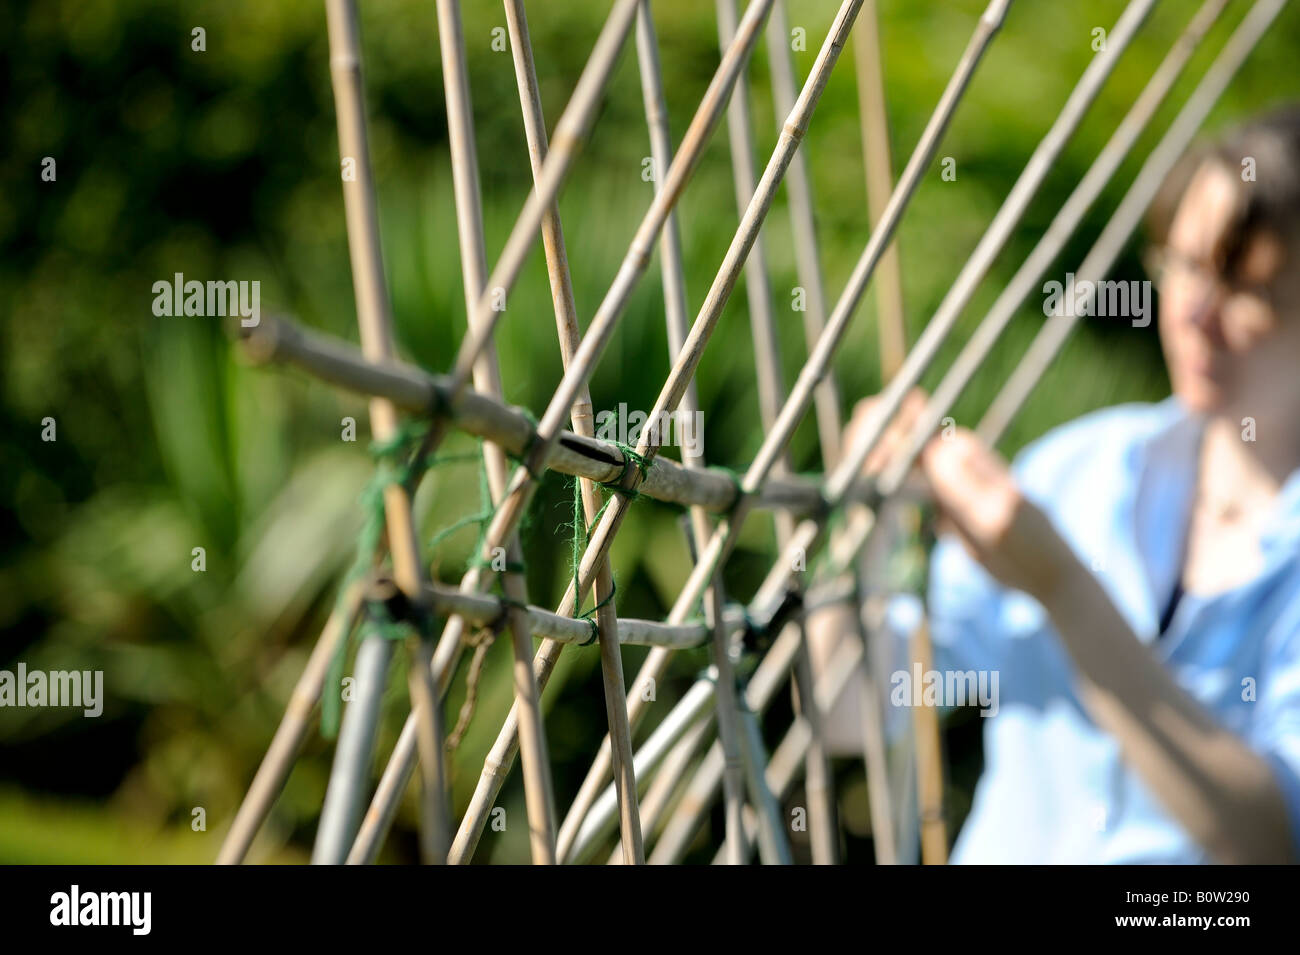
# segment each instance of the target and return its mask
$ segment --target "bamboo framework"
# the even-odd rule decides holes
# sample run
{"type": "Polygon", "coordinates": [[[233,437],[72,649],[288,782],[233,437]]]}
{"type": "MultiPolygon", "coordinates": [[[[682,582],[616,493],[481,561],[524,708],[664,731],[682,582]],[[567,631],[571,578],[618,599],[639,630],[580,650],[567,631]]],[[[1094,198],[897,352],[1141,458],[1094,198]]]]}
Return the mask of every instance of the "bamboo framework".
{"type": "MultiPolygon", "coordinates": [[[[1157,0],[1130,0],[909,353],[905,345],[895,234],[1012,2],[989,1],[895,184],[890,169],[875,2],[842,0],[802,86],[791,61],[785,0],[716,0],[720,61],[679,145],[672,147],[651,0],[615,0],[577,84],[549,138],[523,0],[503,0],[533,186],[495,266],[487,263],[465,43],[458,0],[436,2],[467,327],[451,369],[434,374],[396,358],[367,137],[356,0],[325,0],[340,150],[358,171],[343,187],[361,347],[309,330],[285,316],[238,330],[244,354],[256,362],[288,364],[371,400],[372,435],[381,444],[400,437],[403,419],[426,426],[383,491],[387,537],[369,574],[346,582],[220,852],[219,863],[243,862],[295,762],[341,645],[375,613],[409,622],[409,715],[365,808],[393,642],[368,635],[357,650],[358,695],[345,710],[313,855],[315,862],[374,862],[416,769],[420,779],[421,856],[428,863],[469,863],[516,754],[520,757],[533,862],[679,862],[720,794],[725,822],[717,862],[789,864],[793,857],[785,800],[804,773],[811,858],[816,864],[837,862],[840,840],[821,719],[852,682],[864,690],[863,750],[877,862],[901,861],[913,837],[896,793],[913,794],[924,861],[944,859],[941,750],[935,713],[917,719],[913,784],[892,787],[870,649],[883,627],[882,604],[859,584],[878,575],[868,544],[889,546],[885,507],[908,497],[907,477],[918,454],[1152,122],[1201,42],[1232,0],[1204,0],[1089,169],[948,369],[901,448],[881,474],[865,480],[863,466],[957,322],[1157,0]],[[736,475],[684,450],[680,464],[660,455],[663,429],[645,429],[635,449],[597,438],[589,382],[657,248],[671,363],[649,421],[700,408],[693,379],[738,280],[745,278],[763,442],[749,467],[736,475]],[[558,201],[626,46],[634,46],[655,176],[653,196],[607,292],[582,331],[558,201]],[[825,296],[805,135],[838,61],[851,42],[858,72],[871,209],[863,211],[865,247],[834,304],[825,296]],[[476,558],[455,587],[431,579],[419,548],[411,502],[425,464],[453,430],[480,438],[492,505],[476,558]],[[444,751],[443,703],[473,630],[508,633],[514,700],[460,821],[452,819],[444,751]],[[610,547],[640,494],[683,508],[694,566],[664,621],[619,617],[610,547]],[[539,419],[506,403],[494,346],[504,312],[493,304],[510,293],[540,235],[564,375],[539,419]],[[607,735],[567,812],[557,813],[541,699],[565,646],[598,644],[607,735]],[[554,611],[530,602],[520,569],[519,525],[547,470],[575,478],[588,533],[570,585],[554,611]],[[739,224],[692,321],[676,211],[725,113],[739,224]],[[841,398],[831,365],[879,267],[885,388],[851,446],[841,445],[841,398]],[[787,393],[766,249],[783,240],[764,225],[780,187],[787,193],[809,354],[787,393]],[[741,603],[727,599],[721,572],[752,513],[771,513],[778,554],[757,592],[741,603]],[[676,650],[708,647],[711,663],[647,735],[637,731],[676,650]],[[857,627],[815,679],[804,624],[810,607],[848,604],[857,627]],[[750,105],[749,67],[764,31],[777,121],[775,148],[760,165],[750,105]],[[796,429],[814,406],[824,474],[813,478],[791,474],[787,453],[796,429]],[[786,686],[794,696],[793,721],[769,755],[759,719],[786,686]],[[623,645],[652,648],[630,685],[623,672],[623,645]],[[595,611],[578,613],[594,593],[595,611]]],[[[1127,191],[1077,273],[1094,283],[1107,275],[1163,180],[1286,1],[1254,0],[1127,191]]],[[[1076,320],[1049,320],[977,428],[995,442],[1045,372],[1076,320]]],[[[533,321],[538,304],[512,302],[510,322],[533,321]]],[[[929,652],[924,622],[913,644],[929,652]]]]}

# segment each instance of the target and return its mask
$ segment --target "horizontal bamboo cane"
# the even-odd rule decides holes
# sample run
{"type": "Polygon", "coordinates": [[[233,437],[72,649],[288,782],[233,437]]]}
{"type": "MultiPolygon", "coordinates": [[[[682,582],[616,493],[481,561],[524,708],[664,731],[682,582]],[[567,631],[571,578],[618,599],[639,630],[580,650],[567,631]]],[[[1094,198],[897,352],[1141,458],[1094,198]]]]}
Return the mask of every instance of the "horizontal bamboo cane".
{"type": "MultiPolygon", "coordinates": [[[[283,362],[307,371],[315,378],[360,394],[385,397],[404,410],[432,415],[449,412],[457,429],[499,445],[518,457],[535,442],[536,428],[526,412],[473,391],[465,392],[453,411],[444,401],[449,394],[449,379],[397,360],[378,363],[367,362],[353,345],[305,328],[287,319],[263,316],[257,328],[239,330],[245,356],[254,363],[283,362]]],[[[731,472],[718,469],[693,470],[661,456],[646,465],[645,481],[636,488],[638,493],[671,504],[702,507],[713,513],[725,512],[738,501],[737,479],[731,472]]],[[[584,437],[564,429],[545,463],[547,469],[611,485],[628,471],[629,460],[617,444],[600,438],[584,437]]],[[[769,481],[754,504],[759,508],[780,508],[798,515],[819,513],[823,508],[817,475],[806,477],[793,476],[769,481]]]]}
{"type": "MultiPolygon", "coordinates": [[[[620,617],[618,621],[619,644],[634,646],[666,646],[681,649],[703,646],[710,638],[710,630],[704,622],[695,622],[675,625],[657,621],[620,617]]],[[[476,626],[491,626],[501,622],[506,611],[512,606],[491,595],[469,593],[441,584],[430,584],[425,586],[425,595],[434,611],[442,615],[457,614],[476,626]]],[[[530,604],[520,610],[526,615],[532,635],[565,644],[587,645],[592,643],[593,628],[591,620],[558,614],[530,604]]],[[[725,625],[729,633],[739,632],[746,627],[743,608],[730,606],[724,613],[725,625]]]]}

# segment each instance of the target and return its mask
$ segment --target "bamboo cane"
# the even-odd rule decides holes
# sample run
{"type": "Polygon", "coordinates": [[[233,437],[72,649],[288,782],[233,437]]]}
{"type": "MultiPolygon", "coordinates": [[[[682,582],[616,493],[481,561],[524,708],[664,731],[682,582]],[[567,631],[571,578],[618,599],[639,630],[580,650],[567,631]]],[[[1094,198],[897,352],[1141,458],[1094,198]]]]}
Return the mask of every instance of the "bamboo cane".
{"type": "Polygon", "coordinates": [[[379,635],[369,635],[362,640],[355,659],[355,699],[345,710],[340,727],[335,757],[325,795],[312,858],[312,864],[337,864],[344,859],[362,808],[362,794],[378,729],[383,690],[394,649],[393,643],[379,635]]]}
{"type": "MultiPolygon", "coordinates": [[[[893,189],[890,149],[877,12],[875,0],[866,0],[861,27],[854,35],[854,54],[869,215],[874,228],[882,217],[888,197],[893,189]]],[[[898,372],[907,349],[898,243],[894,242],[883,252],[876,282],[878,313],[878,332],[883,380],[887,380],[898,372]]]]}
{"type": "MultiPolygon", "coordinates": [[[[808,350],[812,350],[824,329],[828,312],[814,212],[811,184],[804,152],[799,151],[792,158],[786,178],[797,278],[805,293],[805,309],[802,314],[808,350]]],[[[772,76],[773,102],[778,125],[793,111],[798,88],[789,43],[790,33],[785,0],[781,0],[774,6],[768,30],[768,50],[772,76]]],[[[829,370],[816,389],[814,400],[822,457],[828,465],[838,459],[841,436],[840,394],[834,369],[829,370]]],[[[864,26],[861,22],[864,13],[859,13],[859,22],[852,35],[856,39],[864,26]]],[[[864,12],[871,4],[868,0],[863,5],[864,12]]]]}
{"type": "MultiPolygon", "coordinates": [[[[711,632],[707,625],[699,622],[674,625],[661,622],[622,617],[617,620],[620,644],[631,646],[669,646],[679,649],[701,647],[710,639],[711,632]]],[[[471,624],[486,627],[498,622],[513,605],[491,595],[467,593],[456,588],[434,583],[425,585],[425,598],[431,608],[440,615],[459,615],[471,624]]],[[[535,605],[518,608],[525,615],[528,633],[563,644],[583,645],[592,642],[593,629],[590,620],[554,613],[535,605]]],[[[729,633],[738,633],[746,627],[743,608],[727,607],[723,614],[723,623],[729,633]]]]}
{"type": "Polygon", "coordinates": [[[899,856],[895,819],[888,769],[887,751],[882,717],[883,706],[870,660],[868,634],[859,619],[855,619],[856,641],[862,645],[864,651],[854,672],[860,703],[860,717],[872,833],[876,863],[884,865],[898,864],[899,856]]]}
{"type": "MultiPolygon", "coordinates": [[[[689,845],[703,815],[716,795],[722,772],[721,750],[715,745],[708,753],[689,785],[686,794],[671,815],[650,857],[650,864],[673,864],[679,861],[689,845]]],[[[822,712],[827,711],[842,691],[848,676],[856,666],[863,652],[862,644],[846,640],[836,651],[829,668],[819,681],[814,698],[814,705],[822,712]],[[827,684],[832,678],[839,681],[833,685],[827,684]]],[[[761,695],[768,687],[773,694],[777,687],[773,682],[759,683],[758,674],[766,668],[777,670],[769,662],[776,650],[775,644],[761,663],[750,686],[747,701],[752,708],[762,710],[767,704],[761,695]]],[[[768,763],[768,786],[779,797],[786,795],[787,788],[780,785],[776,772],[784,753],[791,747],[783,741],[768,763]]],[[[786,739],[796,732],[801,733],[805,744],[811,740],[809,724],[805,717],[797,715],[786,735],[786,739]]],[[[799,759],[806,757],[806,748],[799,752],[799,759]]]]}
{"type": "MultiPolygon", "coordinates": [[[[391,359],[393,352],[391,311],[384,278],[374,185],[367,139],[357,11],[353,0],[327,0],[326,7],[333,84],[341,156],[355,160],[355,179],[343,179],[350,256],[363,352],[372,361],[391,359]]],[[[323,862],[340,862],[353,833],[352,803],[368,774],[373,735],[366,735],[363,721],[357,718],[359,747],[349,752],[353,762],[341,764],[336,754],[337,775],[330,780],[335,799],[327,792],[318,835],[316,859],[323,862]]],[[[409,495],[404,487],[390,485],[384,489],[385,512],[395,580],[411,601],[418,603],[422,581],[421,562],[409,495]]],[[[435,844],[444,845],[448,818],[438,700],[424,687],[420,694],[431,706],[414,712],[425,752],[436,756],[434,764],[424,767],[426,826],[435,844]]],[[[372,436],[379,442],[390,440],[397,429],[397,410],[389,400],[373,399],[370,410],[372,436]]],[[[374,700],[357,701],[362,714],[377,706],[386,679],[380,674],[359,692],[375,694],[374,700]]],[[[367,654],[376,665],[386,652],[376,648],[367,654]]]]}
{"type": "MultiPolygon", "coordinates": [[[[747,752],[745,760],[746,782],[756,819],[761,861],[766,865],[792,865],[792,856],[781,813],[781,805],[769,786],[765,775],[768,764],[758,719],[752,710],[744,707],[740,716],[744,734],[742,742],[747,752]]],[[[744,825],[742,816],[742,838],[744,825]]]]}
{"type": "Polygon", "coordinates": [[[242,862],[289,776],[310,726],[311,716],[320,698],[330,665],[338,646],[351,632],[361,612],[362,600],[368,581],[353,581],[331,614],[290,696],[285,712],[223,843],[216,861],[219,865],[236,865],[242,862]]]}
{"type": "MultiPolygon", "coordinates": [[[[613,578],[608,559],[598,567],[595,589],[604,693],[610,736],[614,743],[614,761],[625,862],[641,865],[644,861],[630,734],[626,716],[626,694],[619,640],[613,578]]],[[[523,0],[506,0],[505,6],[526,133],[534,177],[538,177],[547,151],[546,131],[523,0]]],[[[542,234],[563,365],[568,369],[581,339],[558,206],[553,203],[543,219],[542,234]]],[[[593,438],[595,430],[590,388],[584,383],[570,412],[574,433],[593,438]]],[[[595,519],[603,503],[598,485],[587,479],[580,486],[585,519],[588,525],[595,519]]],[[[638,22],[647,9],[644,3],[638,9],[638,22]]]]}
{"type": "MultiPolygon", "coordinates": [[[[754,354],[760,416],[764,429],[771,427],[784,395],[779,347],[776,334],[765,244],[760,230],[756,231],[743,267],[754,354]]],[[[774,813],[770,795],[763,788],[763,765],[765,758],[758,728],[748,711],[733,696],[727,701],[738,708],[727,721],[719,714],[718,725],[720,731],[729,721],[739,725],[740,737],[730,744],[739,750],[746,786],[756,804],[763,806],[760,818],[764,826],[764,844],[770,861],[790,861],[777,806],[774,813]]],[[[743,216],[758,187],[755,173],[753,132],[750,120],[747,70],[741,71],[727,112],[731,160],[738,215],[743,216]]],[[[720,46],[730,42],[737,28],[736,0],[716,0],[720,46]]],[[[773,514],[778,543],[783,544],[793,526],[793,519],[779,512],[773,514]]],[[[776,463],[773,473],[782,476],[789,472],[788,458],[776,463]]],[[[728,843],[737,842],[741,836],[728,834],[728,843]]],[[[702,534],[697,546],[702,547],[708,538],[702,534]]],[[[728,820],[734,818],[734,808],[729,807],[728,820]]],[[[740,793],[733,793],[733,799],[740,801],[740,793]]],[[[719,707],[724,703],[719,693],[719,707]]]]}
{"type": "MultiPolygon", "coordinates": [[[[936,706],[924,704],[916,708],[914,719],[916,738],[917,787],[920,812],[921,849],[923,865],[941,865],[946,862],[948,841],[943,801],[943,774],[941,740],[939,732],[939,714],[936,706]]],[[[928,625],[923,621],[916,630],[924,634],[925,639],[911,639],[912,657],[926,673],[932,664],[929,653],[928,625]]]]}
{"type": "MultiPolygon", "coordinates": [[[[473,315],[475,302],[486,292],[487,260],[483,231],[477,161],[459,0],[437,0],[437,9],[461,258],[467,313],[473,315]]],[[[512,606],[505,615],[514,657],[513,672],[516,698],[521,710],[520,729],[525,795],[533,862],[537,864],[554,864],[554,798],[539,691],[531,669],[532,643],[524,613],[512,606]]],[[[474,387],[491,398],[501,399],[503,390],[495,344],[488,340],[473,370],[474,387]]],[[[527,591],[523,576],[509,568],[522,564],[522,551],[517,532],[505,539],[507,569],[503,577],[503,587],[510,601],[527,604],[527,591]]],[[[505,489],[509,466],[503,450],[493,443],[483,445],[484,463],[492,501],[499,504],[505,489]]]]}
{"type": "MultiPolygon", "coordinates": [[[[874,0],[868,0],[864,7],[862,28],[855,33],[855,62],[868,208],[873,227],[878,223],[893,185],[892,167],[877,12],[874,0]]],[[[883,254],[876,278],[881,380],[886,382],[897,373],[902,363],[907,345],[899,248],[895,240],[883,254]]],[[[926,632],[918,631],[912,649],[913,656],[928,661],[931,653],[926,632]]],[[[899,861],[906,847],[903,832],[907,800],[897,801],[900,832],[896,842],[899,861]]],[[[881,799],[873,797],[873,828],[878,828],[886,814],[894,815],[891,807],[877,807],[881,799]]],[[[883,739],[877,718],[869,728],[871,736],[880,737],[870,742],[869,750],[883,751],[883,739]]],[[[904,527],[912,531],[918,526],[918,515],[913,511],[900,516],[904,527]]],[[[937,731],[937,725],[926,724],[925,731],[937,731]]],[[[904,766],[904,779],[911,769],[904,766]]],[[[937,736],[932,745],[938,746],[937,736]]]]}
{"type": "MultiPolygon", "coordinates": [[[[681,739],[677,740],[652,779],[641,801],[641,810],[643,830],[648,836],[655,831],[661,818],[670,806],[700,748],[709,738],[709,732],[713,727],[711,718],[707,718],[693,725],[681,739]]],[[[606,864],[615,865],[622,863],[621,849],[615,849],[606,864]]]]}

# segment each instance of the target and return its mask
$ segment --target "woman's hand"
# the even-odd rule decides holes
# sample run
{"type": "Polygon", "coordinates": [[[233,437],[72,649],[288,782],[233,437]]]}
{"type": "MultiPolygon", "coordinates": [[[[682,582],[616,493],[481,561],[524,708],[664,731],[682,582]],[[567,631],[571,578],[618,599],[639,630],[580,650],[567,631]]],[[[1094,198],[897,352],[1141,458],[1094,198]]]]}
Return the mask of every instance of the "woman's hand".
{"type": "Polygon", "coordinates": [[[969,430],[957,428],[949,434],[932,439],[922,456],[922,468],[933,498],[942,515],[951,523],[971,554],[1005,586],[1026,592],[1047,605],[1056,595],[1073,568],[1081,567],[1044,513],[1022,495],[1004,461],[969,430]]]}

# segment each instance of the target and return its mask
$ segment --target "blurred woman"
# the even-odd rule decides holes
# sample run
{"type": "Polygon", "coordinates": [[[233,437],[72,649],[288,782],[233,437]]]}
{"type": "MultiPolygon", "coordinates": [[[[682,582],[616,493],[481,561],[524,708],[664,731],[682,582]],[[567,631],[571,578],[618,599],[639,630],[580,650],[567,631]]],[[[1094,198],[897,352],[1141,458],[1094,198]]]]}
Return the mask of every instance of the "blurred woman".
{"type": "MultiPolygon", "coordinates": [[[[1174,394],[1157,405],[1132,404],[1099,411],[1057,429],[1027,448],[1012,466],[963,429],[931,441],[921,463],[938,510],[952,529],[932,553],[928,608],[937,669],[998,673],[998,712],[984,726],[985,769],[953,853],[953,862],[1285,862],[1300,859],[1300,109],[1289,108],[1240,128],[1188,160],[1155,207],[1173,209],[1152,256],[1160,301],[1159,332],[1174,394]]],[[[822,664],[848,628],[843,607],[813,616],[815,658],[822,664]]],[[[851,695],[831,714],[829,731],[836,746],[855,746],[851,695]]]]}

